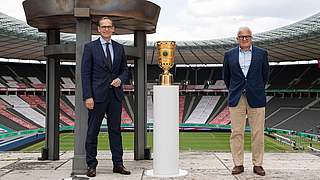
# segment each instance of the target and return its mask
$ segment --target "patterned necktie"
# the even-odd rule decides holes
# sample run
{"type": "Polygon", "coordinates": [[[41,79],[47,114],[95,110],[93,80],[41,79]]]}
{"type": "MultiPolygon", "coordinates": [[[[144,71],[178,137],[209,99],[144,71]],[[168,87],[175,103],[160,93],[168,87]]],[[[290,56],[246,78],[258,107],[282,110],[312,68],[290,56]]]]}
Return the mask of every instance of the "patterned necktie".
{"type": "Polygon", "coordinates": [[[106,63],[109,68],[112,69],[112,65],[111,54],[108,46],[109,46],[110,43],[108,41],[106,44],[106,55],[107,55],[106,59],[106,63]]]}

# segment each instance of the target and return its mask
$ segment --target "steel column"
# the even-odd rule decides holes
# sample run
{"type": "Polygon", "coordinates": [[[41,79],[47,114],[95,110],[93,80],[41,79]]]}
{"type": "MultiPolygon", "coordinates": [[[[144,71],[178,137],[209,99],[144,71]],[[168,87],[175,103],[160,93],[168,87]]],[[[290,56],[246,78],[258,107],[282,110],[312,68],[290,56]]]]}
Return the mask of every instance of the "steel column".
{"type": "MultiPolygon", "coordinates": [[[[59,125],[60,103],[60,59],[56,58],[48,58],[46,64],[46,102],[47,106],[46,111],[46,143],[45,147],[42,151],[42,155],[41,160],[59,160],[59,125]]],[[[60,32],[56,30],[47,30],[47,45],[60,44],[60,32]]]]}
{"type": "Polygon", "coordinates": [[[135,64],[134,79],[134,89],[135,87],[134,95],[134,160],[140,160],[145,159],[151,155],[149,155],[150,151],[146,151],[147,137],[146,138],[147,122],[147,104],[146,100],[147,96],[146,86],[147,74],[146,49],[146,33],[143,31],[134,31],[134,45],[137,49],[140,58],[136,59],[134,63],[135,64]]]}
{"type": "Polygon", "coordinates": [[[84,44],[91,41],[91,19],[82,17],[83,18],[77,18],[76,24],[77,22],[76,33],[77,34],[76,41],[76,75],[75,73],[76,78],[75,101],[75,111],[76,115],[75,128],[75,141],[74,154],[72,170],[72,174],[82,174],[86,173],[87,167],[85,157],[86,157],[85,148],[85,144],[87,128],[87,122],[88,114],[87,110],[84,105],[82,95],[81,69],[81,64],[83,52],[84,44]]]}

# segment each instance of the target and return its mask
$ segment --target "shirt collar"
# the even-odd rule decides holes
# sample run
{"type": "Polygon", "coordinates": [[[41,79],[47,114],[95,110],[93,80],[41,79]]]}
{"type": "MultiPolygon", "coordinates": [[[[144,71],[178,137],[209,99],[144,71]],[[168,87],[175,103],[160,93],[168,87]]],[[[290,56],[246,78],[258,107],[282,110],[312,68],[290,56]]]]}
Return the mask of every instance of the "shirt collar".
{"type": "MultiPolygon", "coordinates": [[[[101,44],[103,45],[107,43],[107,42],[107,41],[100,36],[100,38],[99,39],[101,44]]],[[[110,39],[108,42],[110,45],[111,43],[112,45],[112,40],[110,39]]]]}
{"type": "Polygon", "coordinates": [[[245,51],[240,48],[240,45],[239,48],[239,52],[252,52],[252,44],[249,49],[249,51],[245,51]]]}

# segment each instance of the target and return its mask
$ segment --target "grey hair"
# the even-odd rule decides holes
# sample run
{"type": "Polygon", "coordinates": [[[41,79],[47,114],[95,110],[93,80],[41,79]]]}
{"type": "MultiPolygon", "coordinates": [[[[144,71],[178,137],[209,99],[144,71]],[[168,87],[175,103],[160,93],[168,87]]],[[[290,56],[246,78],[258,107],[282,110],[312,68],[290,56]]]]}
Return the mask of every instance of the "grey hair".
{"type": "Polygon", "coordinates": [[[238,30],[237,35],[239,35],[241,31],[245,31],[243,30],[248,31],[249,31],[252,36],[252,32],[250,28],[246,26],[242,26],[244,27],[240,27],[238,30]]]}

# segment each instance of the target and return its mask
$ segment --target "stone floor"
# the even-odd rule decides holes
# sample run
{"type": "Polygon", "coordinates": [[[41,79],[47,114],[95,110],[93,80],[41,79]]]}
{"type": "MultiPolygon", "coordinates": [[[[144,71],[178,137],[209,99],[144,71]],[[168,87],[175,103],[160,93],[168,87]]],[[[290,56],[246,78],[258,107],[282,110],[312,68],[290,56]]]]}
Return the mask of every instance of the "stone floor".
{"type": "MultiPolygon", "coordinates": [[[[261,177],[254,174],[252,170],[251,153],[245,153],[245,172],[239,175],[234,176],[230,174],[233,165],[230,153],[204,152],[192,152],[186,151],[180,152],[180,169],[189,171],[186,176],[177,178],[157,178],[144,175],[144,170],[152,169],[153,164],[151,160],[147,160],[137,161],[133,160],[133,152],[128,151],[124,153],[124,162],[127,169],[131,170],[132,174],[129,176],[125,176],[112,173],[112,167],[110,151],[103,151],[98,154],[99,164],[97,168],[97,176],[91,179],[101,180],[124,179],[140,180],[167,179],[178,179],[201,180],[224,179],[228,180],[235,179],[239,180],[246,179],[293,179],[312,180],[320,179],[320,155],[307,153],[265,153],[264,167],[266,171],[266,177],[261,177]]],[[[60,160],[56,161],[38,161],[39,153],[29,153],[8,152],[4,153],[0,153],[0,180],[36,180],[40,179],[47,180],[54,180],[89,179],[83,175],[79,175],[75,177],[70,177],[72,166],[72,162],[73,152],[65,152],[61,153],[60,160]]]]}

